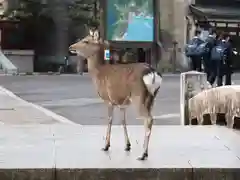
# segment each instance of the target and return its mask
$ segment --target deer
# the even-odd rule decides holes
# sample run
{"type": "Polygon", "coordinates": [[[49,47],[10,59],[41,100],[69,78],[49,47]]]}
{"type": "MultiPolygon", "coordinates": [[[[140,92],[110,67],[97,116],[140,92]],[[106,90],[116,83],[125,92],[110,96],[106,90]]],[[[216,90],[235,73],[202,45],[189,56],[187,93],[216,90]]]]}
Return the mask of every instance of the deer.
{"type": "Polygon", "coordinates": [[[103,100],[104,104],[106,104],[108,112],[108,123],[104,146],[101,150],[108,151],[110,147],[111,128],[113,121],[114,108],[116,107],[120,109],[121,119],[124,132],[125,142],[125,151],[131,151],[131,145],[127,130],[126,119],[126,110],[132,103],[136,106],[139,112],[139,114],[144,120],[145,133],[143,147],[143,153],[136,159],[140,160],[144,160],[148,158],[148,149],[151,132],[152,132],[153,118],[151,111],[157,94],[162,83],[162,75],[150,66],[149,64],[143,63],[115,64],[104,63],[104,48],[108,45],[108,42],[102,40],[99,35],[99,30],[90,30],[88,36],[77,42],[69,46],[69,51],[76,53],[86,58],[87,62],[88,71],[91,76],[99,97],[103,100]]]}

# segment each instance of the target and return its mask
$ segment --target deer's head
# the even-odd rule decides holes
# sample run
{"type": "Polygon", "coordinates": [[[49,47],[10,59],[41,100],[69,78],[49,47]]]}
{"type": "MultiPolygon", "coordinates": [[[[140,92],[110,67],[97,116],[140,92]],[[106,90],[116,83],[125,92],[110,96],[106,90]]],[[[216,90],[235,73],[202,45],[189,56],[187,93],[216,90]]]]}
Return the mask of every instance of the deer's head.
{"type": "Polygon", "coordinates": [[[86,58],[87,58],[95,54],[100,48],[102,44],[101,45],[100,40],[99,32],[98,30],[94,30],[90,29],[89,31],[89,35],[87,36],[83,39],[76,43],[71,45],[69,48],[69,50],[73,53],[77,53],[77,54],[82,56],[86,58]]]}

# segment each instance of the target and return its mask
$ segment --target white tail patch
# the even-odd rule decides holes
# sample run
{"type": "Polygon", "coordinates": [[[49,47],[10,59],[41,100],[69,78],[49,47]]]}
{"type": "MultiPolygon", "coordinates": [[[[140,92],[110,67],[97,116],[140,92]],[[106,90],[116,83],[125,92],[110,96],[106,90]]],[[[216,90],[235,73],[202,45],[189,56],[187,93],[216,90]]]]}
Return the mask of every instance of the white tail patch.
{"type": "Polygon", "coordinates": [[[149,92],[153,95],[154,95],[155,91],[159,88],[162,82],[162,78],[161,76],[156,73],[158,72],[152,72],[143,76],[143,80],[145,84],[146,85],[149,92]]]}

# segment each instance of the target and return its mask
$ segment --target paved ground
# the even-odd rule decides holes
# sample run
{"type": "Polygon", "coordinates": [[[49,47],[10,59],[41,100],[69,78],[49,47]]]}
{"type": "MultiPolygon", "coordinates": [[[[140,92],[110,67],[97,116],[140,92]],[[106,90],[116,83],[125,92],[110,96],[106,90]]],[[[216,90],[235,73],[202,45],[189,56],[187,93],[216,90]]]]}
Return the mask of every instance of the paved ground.
{"type": "MultiPolygon", "coordinates": [[[[82,76],[76,75],[64,75],[62,76],[4,76],[0,77],[0,84],[25,100],[41,105],[77,123],[88,125],[95,125],[106,124],[106,109],[102,102],[97,95],[90,79],[87,75],[82,76]]],[[[153,112],[157,119],[155,124],[173,125],[180,124],[179,117],[179,76],[167,76],[164,80],[164,84],[157,98],[153,112]]],[[[137,119],[137,114],[134,108],[128,110],[128,124],[134,125],[137,124],[142,124],[142,120],[137,119]]],[[[114,124],[120,124],[120,120],[118,115],[119,111],[117,109],[114,124]]]]}
{"type": "Polygon", "coordinates": [[[49,110],[35,104],[26,101],[18,97],[14,94],[11,92],[0,86],[0,125],[15,124],[19,124],[23,125],[28,124],[48,124],[63,123],[74,124],[73,122],[49,110]]]}
{"type": "Polygon", "coordinates": [[[136,159],[142,154],[143,148],[144,127],[140,126],[129,126],[128,130],[132,148],[130,152],[124,152],[125,145],[122,127],[116,126],[113,127],[109,152],[100,151],[104,144],[105,127],[101,126],[85,126],[57,124],[51,125],[42,125],[0,126],[0,136],[2,143],[0,146],[0,153],[5,155],[0,157],[0,169],[5,168],[50,168],[54,167],[63,169],[68,168],[72,169],[77,168],[102,168],[165,168],[197,168],[201,167],[208,168],[229,168],[240,167],[240,144],[238,140],[240,136],[240,132],[220,126],[194,126],[190,127],[174,126],[154,126],[149,147],[149,157],[146,163],[139,163],[136,159]],[[29,156],[33,157],[28,161],[24,161],[29,156]]]}
{"type": "Polygon", "coordinates": [[[100,177],[104,180],[109,179],[119,179],[144,180],[148,179],[175,180],[218,180],[222,179],[231,180],[239,180],[240,154],[239,132],[225,127],[215,126],[194,126],[190,127],[174,126],[154,126],[149,147],[149,156],[146,161],[140,162],[135,159],[142,154],[142,149],[144,130],[143,126],[130,126],[128,129],[130,139],[132,144],[132,148],[130,152],[124,152],[124,139],[122,127],[114,126],[112,130],[111,145],[109,152],[104,152],[100,150],[104,145],[105,128],[101,126],[85,126],[58,124],[52,125],[42,125],[0,126],[0,137],[1,141],[0,150],[0,178],[4,180],[22,180],[27,178],[35,180],[37,176],[47,180],[57,179],[64,180],[80,179],[82,180],[97,179],[100,177]],[[55,178],[50,176],[54,174],[55,178]]]}
{"type": "MultiPolygon", "coordinates": [[[[131,152],[124,152],[124,139],[122,127],[114,126],[112,130],[110,151],[105,153],[100,150],[103,146],[106,133],[106,127],[92,125],[106,124],[104,107],[102,103],[97,97],[88,76],[69,76],[4,76],[0,77],[0,85],[11,90],[24,99],[43,106],[68,118],[75,122],[86,126],[61,124],[54,122],[59,120],[68,121],[45,110],[38,112],[39,107],[31,103],[27,103],[0,87],[0,120],[5,119],[4,125],[0,126],[0,179],[8,180],[12,179],[21,180],[27,177],[42,177],[47,180],[59,178],[61,180],[76,179],[96,179],[100,177],[104,179],[152,179],[156,178],[166,180],[170,178],[174,180],[184,179],[188,180],[199,179],[205,180],[225,178],[231,180],[236,180],[240,178],[239,170],[240,164],[240,146],[238,142],[240,135],[239,131],[220,126],[179,126],[179,76],[165,76],[163,86],[157,99],[153,114],[157,117],[156,124],[163,125],[178,125],[176,126],[154,126],[149,147],[149,157],[147,161],[141,163],[135,159],[142,153],[144,130],[143,126],[128,126],[128,131],[132,147],[131,152]],[[20,125],[8,125],[9,121],[14,121],[10,124],[22,124],[20,125]],[[13,109],[16,111],[14,116],[13,109]],[[114,172],[113,168],[118,169],[114,172]]],[[[136,114],[129,109],[129,124],[140,124],[141,120],[136,120],[136,114]]],[[[239,79],[237,74],[234,78],[235,84],[239,84],[239,79]]],[[[119,120],[115,120],[115,124],[119,124],[119,120]]]]}
{"type": "MultiPolygon", "coordinates": [[[[77,123],[85,125],[97,125],[106,124],[106,108],[98,97],[90,79],[87,75],[82,76],[78,75],[45,76],[0,76],[0,85],[10,90],[25,100],[38,104],[77,123]]],[[[164,78],[163,85],[158,96],[153,110],[153,114],[156,118],[155,124],[162,125],[179,125],[180,123],[179,117],[180,109],[179,105],[180,93],[180,79],[179,75],[165,75],[164,78]]],[[[142,120],[137,119],[138,116],[134,108],[128,110],[128,124],[135,125],[142,124],[142,120]]],[[[240,74],[237,74],[233,77],[235,84],[240,84],[240,74]]],[[[120,124],[120,122],[117,109],[114,124],[120,124]]]]}

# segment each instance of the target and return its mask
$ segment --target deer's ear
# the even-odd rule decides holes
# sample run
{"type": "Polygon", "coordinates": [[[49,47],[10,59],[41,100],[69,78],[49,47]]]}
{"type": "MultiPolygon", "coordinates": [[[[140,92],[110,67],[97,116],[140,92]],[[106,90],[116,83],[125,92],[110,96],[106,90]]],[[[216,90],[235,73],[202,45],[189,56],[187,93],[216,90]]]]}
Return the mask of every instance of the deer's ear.
{"type": "Polygon", "coordinates": [[[94,40],[98,41],[100,38],[99,31],[97,30],[95,30],[93,35],[94,39],[94,40]]]}
{"type": "Polygon", "coordinates": [[[94,33],[90,28],[89,32],[90,36],[94,36],[94,33]]]}

